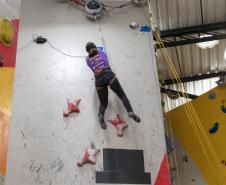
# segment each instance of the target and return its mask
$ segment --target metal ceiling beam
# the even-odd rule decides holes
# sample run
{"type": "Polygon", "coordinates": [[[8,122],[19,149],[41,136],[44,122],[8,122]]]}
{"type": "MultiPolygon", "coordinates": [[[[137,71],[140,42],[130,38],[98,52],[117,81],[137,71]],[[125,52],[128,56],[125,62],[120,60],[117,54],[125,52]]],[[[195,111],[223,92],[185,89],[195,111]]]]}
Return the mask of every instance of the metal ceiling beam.
{"type": "Polygon", "coordinates": [[[199,97],[199,96],[187,93],[184,93],[182,92],[169,89],[161,88],[161,93],[167,93],[167,91],[169,91],[173,93],[178,93],[180,96],[181,97],[192,99],[195,99],[199,97]]]}
{"type": "MultiPolygon", "coordinates": [[[[222,71],[220,72],[212,73],[199,75],[189,76],[184,77],[180,78],[180,80],[182,83],[189,82],[197,81],[207,79],[218,77],[222,76],[226,76],[226,71],[222,71]]],[[[166,81],[165,79],[164,85],[166,85],[177,84],[177,83],[176,79],[167,79],[166,81]]]]}
{"type": "MultiPolygon", "coordinates": [[[[199,37],[192,39],[187,39],[175,41],[165,42],[163,40],[164,47],[172,47],[186,45],[198,43],[205,42],[209,41],[218,40],[226,39],[226,34],[222,34],[220,35],[214,35],[209,37],[197,38],[199,37]]],[[[155,44],[158,50],[159,49],[161,48],[159,44],[155,44]]]]}
{"type": "Polygon", "coordinates": [[[160,34],[161,38],[168,37],[182,36],[194,34],[209,32],[218,30],[222,30],[226,29],[226,22],[220,22],[216,23],[206,24],[194,26],[181,28],[176,29],[166,30],[160,31],[160,34]]]}
{"type": "MultiPolygon", "coordinates": [[[[219,22],[217,23],[205,24],[196,26],[186,27],[177,29],[167,30],[160,31],[160,36],[162,40],[165,47],[172,47],[191,44],[216,40],[226,39],[226,33],[222,33],[218,31],[225,30],[226,30],[226,22],[219,22]],[[211,36],[209,37],[205,37],[199,38],[201,37],[199,36],[204,34],[211,34],[211,36]]],[[[157,49],[161,48],[159,44],[154,44],[157,49]]],[[[158,40],[155,37],[154,35],[154,40],[158,40]]]]}

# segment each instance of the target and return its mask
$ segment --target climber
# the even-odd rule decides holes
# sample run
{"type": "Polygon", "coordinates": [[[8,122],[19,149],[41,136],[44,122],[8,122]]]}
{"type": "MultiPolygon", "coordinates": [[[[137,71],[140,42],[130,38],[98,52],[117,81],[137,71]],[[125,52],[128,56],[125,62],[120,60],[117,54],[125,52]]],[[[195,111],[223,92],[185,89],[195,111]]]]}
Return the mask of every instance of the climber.
{"type": "Polygon", "coordinates": [[[121,100],[126,109],[128,113],[128,116],[134,120],[134,121],[139,122],[141,121],[139,117],[134,113],[130,103],[116,76],[109,66],[108,58],[106,53],[100,50],[98,50],[95,44],[89,41],[86,45],[86,51],[88,52],[88,56],[86,59],[87,64],[92,71],[94,72],[95,80],[95,84],[100,103],[99,110],[99,115],[98,115],[101,128],[106,130],[106,125],[105,123],[104,116],[108,103],[108,86],[116,93],[121,100]]]}

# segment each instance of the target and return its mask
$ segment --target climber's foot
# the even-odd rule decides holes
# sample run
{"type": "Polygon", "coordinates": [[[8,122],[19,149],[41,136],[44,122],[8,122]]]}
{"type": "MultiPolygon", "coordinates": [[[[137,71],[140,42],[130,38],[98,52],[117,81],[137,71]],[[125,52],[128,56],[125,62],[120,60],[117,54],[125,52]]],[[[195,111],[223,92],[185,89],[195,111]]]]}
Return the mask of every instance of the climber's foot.
{"type": "Polygon", "coordinates": [[[104,118],[103,116],[99,116],[99,122],[102,129],[106,129],[107,127],[105,123],[104,118]]]}
{"type": "Polygon", "coordinates": [[[141,123],[141,119],[133,112],[129,112],[128,115],[128,116],[134,120],[135,121],[139,123],[140,121],[141,123]]]}

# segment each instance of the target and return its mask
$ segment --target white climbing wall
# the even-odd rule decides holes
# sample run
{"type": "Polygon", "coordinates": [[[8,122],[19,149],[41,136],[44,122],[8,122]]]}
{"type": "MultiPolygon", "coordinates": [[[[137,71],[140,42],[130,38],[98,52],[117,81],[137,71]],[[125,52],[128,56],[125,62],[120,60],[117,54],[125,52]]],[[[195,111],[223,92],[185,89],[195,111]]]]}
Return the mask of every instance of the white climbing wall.
{"type": "Polygon", "coordinates": [[[174,140],[175,146],[176,155],[175,157],[172,153],[171,155],[174,162],[176,157],[177,161],[178,176],[176,172],[175,172],[174,176],[175,178],[174,182],[172,185],[182,184],[186,184],[191,185],[189,184],[196,185],[209,185],[201,174],[199,170],[192,159],[191,158],[183,148],[183,147],[178,139],[174,136],[174,140]],[[187,162],[183,161],[183,157],[187,156],[187,162]]]}
{"type": "MultiPolygon", "coordinates": [[[[97,159],[97,164],[93,166],[87,165],[82,168],[76,167],[76,161],[80,159],[85,148],[93,141],[98,148],[135,149],[144,150],[145,172],[151,172],[153,185],[157,176],[165,151],[165,141],[159,90],[152,36],[150,33],[150,44],[147,33],[143,35],[137,30],[130,30],[129,25],[133,20],[144,26],[146,21],[140,8],[131,6],[111,12],[110,15],[106,15],[99,20],[103,30],[111,65],[128,96],[134,109],[141,117],[142,123],[138,124],[128,118],[122,104],[116,95],[109,91],[109,106],[105,118],[113,118],[118,112],[129,125],[123,138],[117,137],[115,130],[109,123],[106,132],[100,128],[97,117],[99,103],[94,85],[93,75],[83,59],[72,58],[62,55],[51,48],[48,44],[40,45],[33,44],[29,45],[17,54],[16,78],[14,90],[12,125],[11,127],[6,185],[33,185],[37,184],[48,185],[69,185],[73,184],[86,185],[95,185],[95,171],[103,171],[102,150],[97,159]],[[63,111],[66,107],[66,100],[69,97],[73,99],[82,98],[80,106],[81,114],[71,115],[68,119],[64,119],[62,115],[63,111]]],[[[101,45],[100,36],[95,23],[87,19],[81,10],[52,0],[22,0],[21,23],[19,38],[19,48],[30,42],[33,34],[45,36],[55,47],[73,55],[86,55],[85,48],[86,42],[91,41],[101,45]]]]}

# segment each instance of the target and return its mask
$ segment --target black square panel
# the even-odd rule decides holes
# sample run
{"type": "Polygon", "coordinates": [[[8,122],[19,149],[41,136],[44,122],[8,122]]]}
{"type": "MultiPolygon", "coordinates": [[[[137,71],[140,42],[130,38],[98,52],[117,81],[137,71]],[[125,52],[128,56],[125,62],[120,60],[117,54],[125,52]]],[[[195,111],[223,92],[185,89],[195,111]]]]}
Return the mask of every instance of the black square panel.
{"type": "Polygon", "coordinates": [[[136,151],[132,151],[131,154],[131,171],[142,172],[146,171],[144,169],[144,158],[143,151],[139,150],[134,150],[136,151]]]}
{"type": "Polygon", "coordinates": [[[121,172],[122,171],[130,171],[131,169],[131,152],[128,150],[117,150],[117,171],[121,172]]]}
{"type": "Polygon", "coordinates": [[[116,150],[112,149],[104,149],[103,152],[103,159],[104,167],[104,171],[114,171],[118,170],[116,168],[117,161],[116,150]]]}
{"type": "Polygon", "coordinates": [[[102,172],[96,172],[96,183],[100,183],[121,184],[151,184],[151,178],[150,173],[145,173],[144,164],[144,158],[143,151],[141,150],[137,150],[115,149],[103,149],[103,159],[104,171],[102,172]]]}
{"type": "Polygon", "coordinates": [[[96,183],[102,183],[119,184],[151,184],[151,178],[150,173],[142,173],[124,172],[96,172],[96,183]]]}

